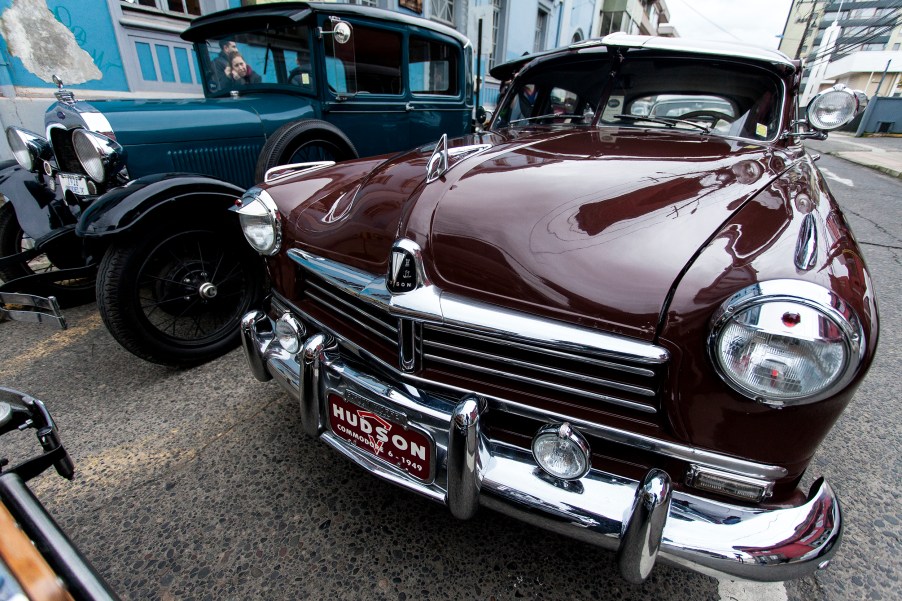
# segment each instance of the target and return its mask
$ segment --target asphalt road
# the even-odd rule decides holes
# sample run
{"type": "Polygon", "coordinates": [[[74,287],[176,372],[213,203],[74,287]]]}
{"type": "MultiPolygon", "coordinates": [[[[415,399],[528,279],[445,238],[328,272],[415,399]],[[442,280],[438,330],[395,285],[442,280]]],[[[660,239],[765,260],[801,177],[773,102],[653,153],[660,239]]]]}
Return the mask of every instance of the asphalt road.
{"type": "MultiPolygon", "coordinates": [[[[746,587],[659,565],[642,588],[621,581],[611,554],[519,523],[484,509],[470,522],[457,521],[442,507],[372,478],[322,445],[300,436],[297,407],[273,383],[261,384],[251,378],[239,351],[190,371],[175,371],[143,362],[121,349],[106,332],[93,305],[69,310],[70,330],[59,332],[32,324],[0,323],[0,382],[43,399],[52,410],[79,471],[74,483],[48,472],[33,481],[33,488],[63,528],[125,599],[517,599],[810,599],[849,600],[898,598],[900,570],[900,482],[900,386],[898,380],[902,307],[902,206],[900,181],[826,155],[819,162],[846,211],[875,279],[883,326],[878,357],[852,403],[817,454],[805,480],[824,474],[838,492],[845,512],[845,540],[831,568],[801,582],[746,587]]],[[[0,456],[22,457],[23,449],[37,449],[32,434],[0,439],[0,456]]]]}

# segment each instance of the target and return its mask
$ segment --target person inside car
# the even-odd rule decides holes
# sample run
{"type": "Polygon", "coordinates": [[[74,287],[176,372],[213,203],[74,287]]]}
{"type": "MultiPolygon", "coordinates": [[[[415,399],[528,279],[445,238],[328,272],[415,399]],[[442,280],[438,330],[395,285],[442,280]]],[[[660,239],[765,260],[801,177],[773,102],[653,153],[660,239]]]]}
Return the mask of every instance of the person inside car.
{"type": "Polygon", "coordinates": [[[230,60],[229,65],[226,70],[226,74],[230,79],[233,86],[238,85],[244,85],[260,83],[262,79],[260,75],[254,72],[246,62],[241,54],[236,51],[230,55],[230,60]]]}

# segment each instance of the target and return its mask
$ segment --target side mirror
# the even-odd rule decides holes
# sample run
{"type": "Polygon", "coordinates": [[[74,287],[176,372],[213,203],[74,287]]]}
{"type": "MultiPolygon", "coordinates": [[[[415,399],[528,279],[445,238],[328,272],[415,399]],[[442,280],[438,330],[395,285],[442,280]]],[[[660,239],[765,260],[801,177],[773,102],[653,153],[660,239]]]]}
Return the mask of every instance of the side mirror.
{"type": "Polygon", "coordinates": [[[863,92],[850,89],[842,84],[838,84],[832,88],[816,96],[809,104],[806,110],[806,120],[813,129],[821,131],[832,131],[848,124],[865,109],[868,103],[868,98],[863,92]]]}
{"type": "Polygon", "coordinates": [[[343,21],[339,21],[334,23],[332,31],[333,36],[336,43],[342,45],[347,43],[350,41],[352,33],[352,26],[348,23],[343,21]]]}
{"type": "Polygon", "coordinates": [[[488,123],[491,119],[492,115],[491,111],[487,111],[484,107],[480,106],[475,109],[475,120],[478,125],[484,125],[488,123]]]}

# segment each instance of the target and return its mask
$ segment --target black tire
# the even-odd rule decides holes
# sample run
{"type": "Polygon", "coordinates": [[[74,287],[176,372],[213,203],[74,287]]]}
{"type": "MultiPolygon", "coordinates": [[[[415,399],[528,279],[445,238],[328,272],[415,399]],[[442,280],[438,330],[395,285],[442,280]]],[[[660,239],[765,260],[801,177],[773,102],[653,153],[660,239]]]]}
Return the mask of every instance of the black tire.
{"type": "Polygon", "coordinates": [[[97,282],[97,299],[101,316],[110,333],[124,348],[140,358],[156,363],[176,367],[189,366],[214,359],[239,344],[239,321],[247,311],[258,305],[263,294],[264,268],[261,258],[244,242],[236,220],[207,220],[177,225],[161,223],[136,235],[125,236],[111,245],[100,264],[97,282]]]}
{"type": "MultiPolygon", "coordinates": [[[[84,266],[81,250],[81,241],[73,234],[58,242],[45,254],[38,255],[29,261],[6,266],[0,269],[0,277],[5,282],[37,273],[51,272],[61,269],[80,267],[84,266]]],[[[64,280],[53,283],[45,283],[34,289],[29,289],[28,292],[47,296],[54,295],[62,306],[75,306],[91,302],[95,294],[95,278],[79,278],[64,280]]],[[[0,256],[5,257],[33,248],[33,241],[23,230],[19,223],[12,202],[6,202],[0,208],[0,256]]]]}
{"type": "Polygon", "coordinates": [[[356,150],[348,137],[339,129],[328,122],[317,120],[303,120],[283,125],[270,136],[259,155],[255,171],[255,182],[262,182],[267,170],[280,165],[317,161],[326,161],[330,160],[338,162],[358,158],[356,150]]]}

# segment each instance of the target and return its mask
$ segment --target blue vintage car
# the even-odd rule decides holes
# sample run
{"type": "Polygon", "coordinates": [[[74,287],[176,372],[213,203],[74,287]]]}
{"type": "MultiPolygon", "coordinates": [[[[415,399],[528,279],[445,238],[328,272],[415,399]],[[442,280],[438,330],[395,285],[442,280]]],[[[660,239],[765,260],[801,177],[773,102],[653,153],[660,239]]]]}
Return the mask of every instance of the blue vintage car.
{"type": "Polygon", "coordinates": [[[65,303],[84,301],[96,294],[102,318],[114,337],[132,353],[156,363],[183,365],[207,360],[238,344],[238,319],[260,298],[264,276],[257,259],[246,249],[236,218],[225,210],[249,187],[279,165],[342,160],[404,150],[448,135],[463,135],[470,127],[472,111],[472,49],[466,37],[450,28],[424,19],[366,7],[326,3],[279,3],[231,9],[196,19],[181,37],[192,42],[206,96],[198,99],[81,101],[61,88],[46,115],[46,136],[11,126],[6,134],[17,161],[0,171],[0,275],[7,282],[0,290],[56,295],[65,303]]]}

